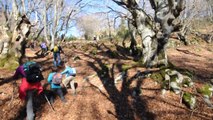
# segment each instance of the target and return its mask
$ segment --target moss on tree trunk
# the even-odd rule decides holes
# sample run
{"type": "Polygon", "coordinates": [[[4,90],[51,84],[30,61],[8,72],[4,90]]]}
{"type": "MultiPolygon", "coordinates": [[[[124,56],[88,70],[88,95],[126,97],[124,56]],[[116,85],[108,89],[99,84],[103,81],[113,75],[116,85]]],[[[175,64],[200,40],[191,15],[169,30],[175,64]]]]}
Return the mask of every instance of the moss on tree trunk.
{"type": "Polygon", "coordinates": [[[2,58],[0,58],[0,67],[1,67],[11,70],[15,70],[19,65],[19,59],[17,56],[16,58],[14,54],[10,54],[12,55],[7,55],[6,57],[2,58]]]}

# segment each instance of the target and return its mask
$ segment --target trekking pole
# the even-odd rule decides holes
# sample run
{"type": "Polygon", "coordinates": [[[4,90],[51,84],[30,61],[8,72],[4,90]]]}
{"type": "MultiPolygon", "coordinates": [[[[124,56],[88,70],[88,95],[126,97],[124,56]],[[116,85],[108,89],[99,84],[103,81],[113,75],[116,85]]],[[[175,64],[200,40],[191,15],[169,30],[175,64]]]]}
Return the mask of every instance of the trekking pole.
{"type": "Polygon", "coordinates": [[[44,93],[45,98],[47,101],[52,110],[55,111],[52,105],[45,94],[44,93]]]}

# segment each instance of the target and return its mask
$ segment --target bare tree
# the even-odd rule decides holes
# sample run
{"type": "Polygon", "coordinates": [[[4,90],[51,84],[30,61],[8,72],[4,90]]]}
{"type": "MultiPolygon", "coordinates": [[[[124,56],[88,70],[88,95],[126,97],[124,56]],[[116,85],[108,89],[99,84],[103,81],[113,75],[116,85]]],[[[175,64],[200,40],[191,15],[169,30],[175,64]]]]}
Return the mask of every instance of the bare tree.
{"type": "Polygon", "coordinates": [[[11,41],[12,43],[12,47],[10,49],[10,53],[14,53],[15,57],[19,57],[17,58],[24,56],[25,56],[25,49],[27,41],[26,40],[30,33],[31,25],[30,21],[28,19],[24,14],[21,18],[21,20],[17,22],[17,26],[15,28],[13,32],[13,36],[11,41]]]}
{"type": "Polygon", "coordinates": [[[179,21],[176,20],[176,19],[184,8],[184,0],[177,0],[179,1],[171,0],[150,0],[150,3],[155,12],[155,16],[154,19],[150,16],[142,9],[138,7],[139,0],[113,0],[114,2],[123,7],[127,9],[132,15],[133,22],[135,22],[135,26],[142,40],[143,54],[143,63],[147,65],[148,66],[152,66],[158,64],[163,64],[167,65],[168,63],[167,56],[165,52],[166,46],[167,43],[171,33],[179,29],[180,25],[179,21]]]}
{"type": "Polygon", "coordinates": [[[213,1],[211,0],[207,0],[207,3],[208,1],[210,8],[209,6],[210,12],[210,13],[212,21],[213,21],[213,1]]]}
{"type": "Polygon", "coordinates": [[[45,6],[42,12],[43,16],[44,30],[44,35],[47,42],[51,44],[51,48],[54,46],[55,42],[55,40],[59,38],[60,34],[62,37],[62,41],[64,40],[64,36],[68,33],[68,30],[72,27],[71,23],[75,20],[75,16],[80,13],[83,8],[88,4],[88,2],[84,3],[83,2],[82,0],[76,0],[72,7],[70,4],[64,3],[66,1],[62,0],[49,0],[44,2],[44,6],[45,6]],[[49,42],[48,37],[49,36],[51,36],[51,42],[49,42]]]}
{"type": "Polygon", "coordinates": [[[75,15],[81,12],[82,8],[86,6],[89,2],[84,2],[81,0],[76,0],[74,4],[72,1],[73,6],[70,6],[67,1],[63,0],[49,0],[45,1],[41,0],[1,0],[0,3],[0,17],[1,21],[0,26],[0,35],[1,33],[0,40],[0,59],[4,59],[12,56],[15,63],[16,64],[19,58],[25,55],[25,50],[28,39],[29,33],[32,33],[31,36],[34,40],[38,39],[40,35],[44,36],[47,43],[51,43],[52,48],[55,43],[55,39],[61,34],[66,35],[71,26],[72,21],[75,19],[75,15]],[[63,3],[66,2],[66,4],[63,3]]]}
{"type": "Polygon", "coordinates": [[[20,9],[19,5],[16,0],[12,0],[12,8],[10,9],[8,8],[9,4],[6,2],[1,2],[2,6],[5,6],[3,10],[5,19],[4,23],[6,23],[6,27],[3,23],[3,25],[1,25],[0,33],[2,33],[1,37],[0,38],[0,53],[1,59],[3,63],[1,63],[1,67],[7,67],[12,68],[9,66],[17,67],[19,64],[19,58],[25,55],[25,51],[27,38],[29,36],[30,30],[32,26],[29,20],[26,15],[21,15],[20,9]],[[4,60],[7,59],[7,61],[4,60]]]}
{"type": "Polygon", "coordinates": [[[62,37],[62,41],[66,40],[65,39],[65,36],[68,32],[69,29],[75,25],[72,25],[70,21],[76,21],[75,15],[76,16],[80,13],[81,13],[83,8],[87,6],[89,3],[90,2],[83,3],[82,0],[79,0],[75,2],[74,7],[68,7],[64,10],[68,12],[61,18],[63,18],[65,19],[62,19],[62,23],[60,31],[64,31],[65,32],[61,35],[62,37]]]}
{"type": "Polygon", "coordinates": [[[54,47],[55,39],[56,37],[57,39],[57,26],[59,25],[59,21],[60,17],[63,7],[64,3],[63,0],[55,0],[53,1],[57,4],[54,4],[54,10],[53,17],[54,15],[53,19],[53,23],[51,31],[51,46],[49,47],[53,48],[54,47]]]}

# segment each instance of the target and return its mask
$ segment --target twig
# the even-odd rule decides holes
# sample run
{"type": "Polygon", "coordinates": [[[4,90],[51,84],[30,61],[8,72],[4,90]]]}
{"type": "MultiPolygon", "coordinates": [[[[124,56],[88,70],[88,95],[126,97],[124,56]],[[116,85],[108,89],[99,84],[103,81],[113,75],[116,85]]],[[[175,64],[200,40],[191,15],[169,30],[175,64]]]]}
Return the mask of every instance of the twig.
{"type": "Polygon", "coordinates": [[[180,104],[182,104],[182,98],[184,93],[185,92],[181,91],[180,100],[180,104]]]}
{"type": "Polygon", "coordinates": [[[191,111],[190,118],[191,120],[191,116],[192,117],[194,112],[196,112],[194,111],[198,109],[194,109],[191,111]]]}

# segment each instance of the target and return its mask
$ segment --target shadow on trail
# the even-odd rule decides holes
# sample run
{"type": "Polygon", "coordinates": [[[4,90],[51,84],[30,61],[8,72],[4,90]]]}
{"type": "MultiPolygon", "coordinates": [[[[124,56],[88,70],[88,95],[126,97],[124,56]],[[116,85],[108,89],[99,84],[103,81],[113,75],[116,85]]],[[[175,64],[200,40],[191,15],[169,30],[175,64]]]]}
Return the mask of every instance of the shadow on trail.
{"type": "MultiPolygon", "coordinates": [[[[116,86],[114,82],[114,72],[116,67],[118,68],[119,72],[123,72],[121,60],[131,60],[130,55],[126,54],[123,54],[123,52],[128,52],[127,49],[123,49],[117,45],[115,49],[119,49],[119,51],[115,50],[113,50],[102,43],[103,44],[97,45],[94,46],[100,51],[98,53],[94,55],[92,54],[88,54],[80,52],[79,54],[81,54],[89,59],[92,59],[92,61],[88,60],[86,60],[89,67],[90,66],[96,72],[108,94],[108,95],[99,90],[99,92],[114,104],[115,112],[115,113],[111,112],[110,110],[106,110],[107,112],[115,117],[119,120],[129,120],[140,119],[140,120],[144,119],[148,119],[150,120],[155,119],[155,115],[151,113],[147,110],[146,100],[141,98],[137,92],[138,91],[140,91],[141,83],[142,85],[143,78],[137,80],[137,85],[133,89],[130,85],[138,76],[138,74],[137,74],[131,78],[127,79],[127,77],[123,78],[121,90],[119,90],[116,86]],[[116,61],[112,66],[110,69],[106,64],[109,58],[116,60],[116,61]],[[135,91],[136,91],[136,95],[131,94],[135,91]],[[101,60],[99,57],[102,57],[101,60]],[[97,58],[96,56],[97,54],[98,56],[97,58]]],[[[99,89],[96,85],[90,85],[93,87],[97,89],[99,89]]],[[[146,73],[142,73],[144,77],[146,73]]],[[[128,73],[128,70],[124,72],[128,73]]]]}
{"type": "MultiPolygon", "coordinates": [[[[96,64],[95,64],[92,62],[88,61],[88,65],[96,71],[98,76],[100,79],[109,96],[110,101],[114,104],[115,110],[116,113],[114,115],[111,111],[107,110],[108,113],[113,115],[114,116],[119,120],[124,120],[145,119],[149,119],[151,120],[155,118],[155,115],[147,111],[147,108],[146,101],[142,99],[138,96],[133,96],[132,94],[135,89],[140,89],[141,84],[143,79],[138,80],[136,88],[131,88],[130,85],[135,78],[135,76],[129,79],[128,80],[126,76],[125,78],[122,82],[122,86],[121,90],[118,90],[114,82],[114,73],[115,65],[113,64],[112,68],[107,67],[102,61],[101,59],[97,58],[87,55],[89,57],[93,59],[98,63],[96,64]],[[133,97],[133,101],[131,101],[130,102],[129,97],[133,97]]],[[[118,67],[119,71],[122,71],[122,69],[118,67]]]]}
{"type": "Polygon", "coordinates": [[[0,86],[4,84],[9,83],[15,81],[13,78],[13,76],[9,76],[11,77],[4,78],[0,78],[0,86]]]}

